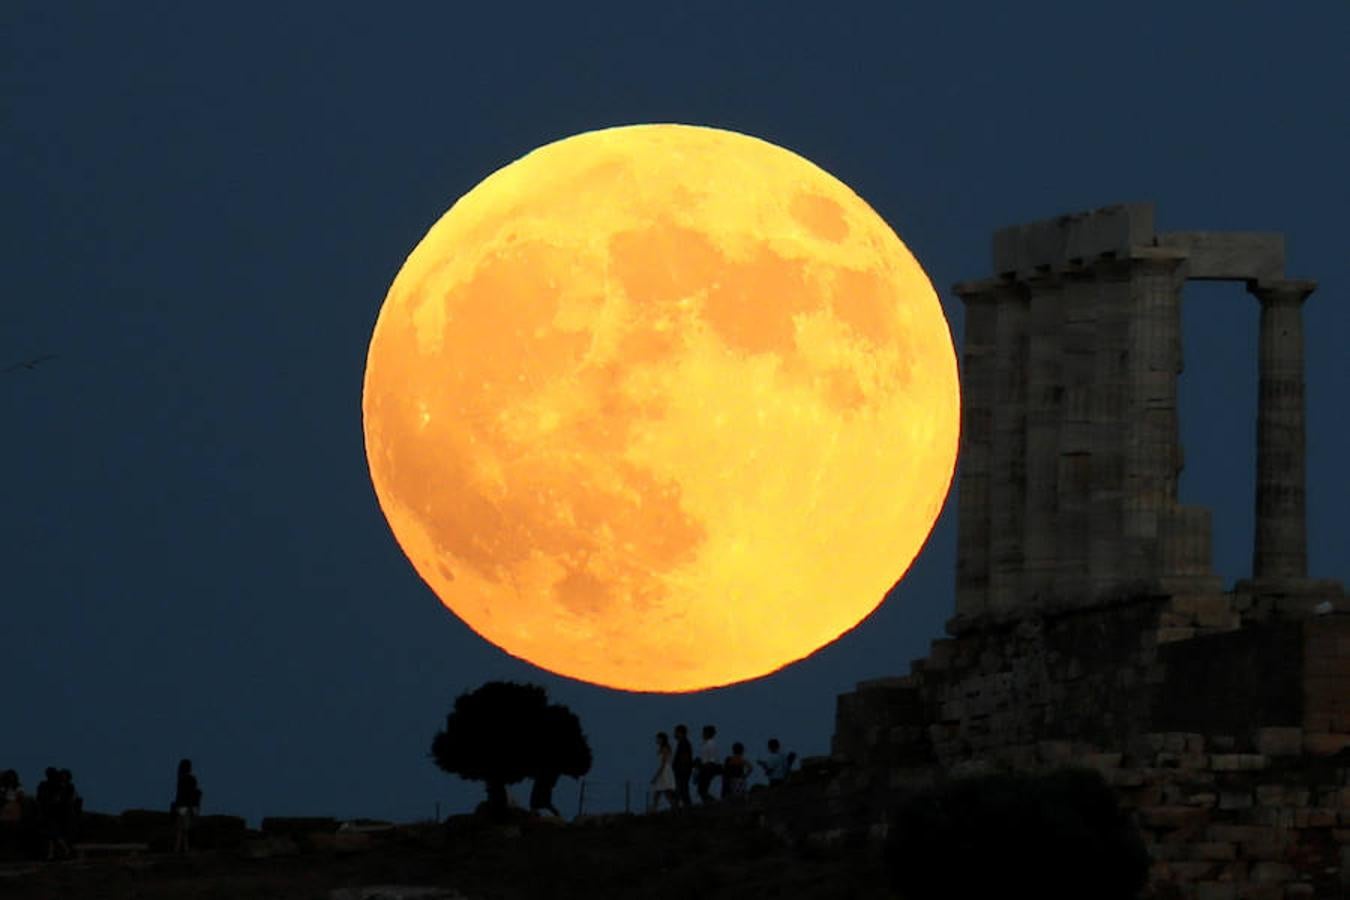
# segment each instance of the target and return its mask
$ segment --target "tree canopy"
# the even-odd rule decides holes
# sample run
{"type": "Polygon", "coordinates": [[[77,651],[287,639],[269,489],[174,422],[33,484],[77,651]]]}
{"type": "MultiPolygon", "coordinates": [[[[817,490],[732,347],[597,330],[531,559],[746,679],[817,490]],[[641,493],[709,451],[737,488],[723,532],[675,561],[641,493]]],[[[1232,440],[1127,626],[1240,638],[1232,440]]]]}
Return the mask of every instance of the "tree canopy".
{"type": "Polygon", "coordinates": [[[431,753],[439,768],[469,780],[484,781],[487,790],[489,807],[500,810],[506,807],[506,785],[528,778],[556,780],[560,774],[578,778],[590,771],[593,756],[578,717],[564,705],[549,703],[546,691],[539,685],[494,681],[457,697],[443,729],[434,736],[431,753]]]}

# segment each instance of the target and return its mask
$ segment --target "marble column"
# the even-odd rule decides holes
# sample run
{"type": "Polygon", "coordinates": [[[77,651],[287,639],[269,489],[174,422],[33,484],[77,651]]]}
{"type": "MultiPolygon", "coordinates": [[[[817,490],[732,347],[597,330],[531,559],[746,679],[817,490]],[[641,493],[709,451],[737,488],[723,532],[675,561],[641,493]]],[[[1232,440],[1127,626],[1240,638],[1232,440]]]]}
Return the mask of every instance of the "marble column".
{"type": "Polygon", "coordinates": [[[1159,248],[1136,248],[1131,264],[1132,313],[1129,326],[1129,376],[1132,394],[1127,424],[1124,482],[1124,562],[1126,571],[1145,577],[1167,575],[1171,556],[1161,544],[1170,536],[1166,524],[1177,503],[1177,486],[1181,460],[1178,408],[1178,377],[1182,367],[1181,315],[1180,305],[1186,262],[1184,254],[1159,248]]]}
{"type": "Polygon", "coordinates": [[[1089,561],[1091,528],[1090,505],[1093,438],[1091,397],[1097,339],[1097,294],[1099,285],[1089,270],[1071,269],[1065,271],[1062,291],[1061,374],[1063,389],[1056,480],[1056,521],[1057,565],[1054,592],[1062,599],[1081,603],[1091,599],[1089,561]]]}
{"type": "Polygon", "coordinates": [[[1091,267],[1097,284],[1095,346],[1092,355],[1089,395],[1090,445],[1088,513],[1091,525],[1088,542],[1088,566],[1093,597],[1107,594],[1126,578],[1124,525],[1125,461],[1133,390],[1130,376],[1131,324],[1134,311],[1130,261],[1103,259],[1091,267]]]}
{"type": "Polygon", "coordinates": [[[1022,593],[1026,599],[1043,603],[1053,595],[1058,556],[1057,551],[1058,479],[1060,431],[1064,393],[1061,350],[1061,332],[1063,328],[1063,286],[1058,274],[1047,272],[1034,275],[1026,281],[1029,291],[1026,411],[1026,477],[1023,552],[1024,566],[1022,593]]]}
{"type": "Polygon", "coordinates": [[[990,469],[993,431],[991,418],[993,405],[995,350],[995,281],[960,283],[953,288],[965,304],[964,337],[962,364],[962,414],[961,449],[958,473],[958,542],[956,584],[956,613],[958,617],[974,617],[986,612],[990,577],[990,469]]]}
{"type": "Polygon", "coordinates": [[[1305,396],[1302,303],[1316,289],[1315,281],[1299,280],[1250,281],[1247,288],[1260,300],[1259,351],[1259,389],[1257,419],[1257,473],[1253,578],[1266,581],[1306,579],[1306,523],[1305,396]]]}
{"type": "Polygon", "coordinates": [[[1026,420],[1028,292],[1020,282],[1005,282],[995,290],[995,350],[992,421],[993,435],[990,464],[990,575],[989,608],[997,612],[1011,611],[1019,602],[1022,577],[1027,453],[1026,420]]]}

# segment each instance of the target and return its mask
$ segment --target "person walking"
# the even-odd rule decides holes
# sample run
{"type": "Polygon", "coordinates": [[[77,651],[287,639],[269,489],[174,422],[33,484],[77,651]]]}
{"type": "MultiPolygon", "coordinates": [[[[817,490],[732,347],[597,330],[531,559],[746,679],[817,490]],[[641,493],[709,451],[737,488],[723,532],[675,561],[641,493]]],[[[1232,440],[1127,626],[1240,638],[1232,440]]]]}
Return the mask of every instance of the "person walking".
{"type": "Polygon", "coordinates": [[[59,841],[68,856],[74,855],[70,845],[75,835],[83,809],[83,799],[79,794],[74,784],[72,772],[68,769],[60,769],[58,773],[58,781],[56,801],[56,807],[59,841]]]}
{"type": "Polygon", "coordinates": [[[780,742],[775,738],[770,738],[767,744],[769,753],[768,757],[759,761],[759,765],[764,771],[770,786],[781,784],[786,778],[796,757],[795,753],[782,754],[780,742]]]}
{"type": "Polygon", "coordinates": [[[752,771],[752,767],[744,754],[744,745],[738,741],[732,744],[732,754],[724,760],[722,771],[722,799],[727,800],[735,800],[745,796],[748,778],[752,771]]]}
{"type": "Polygon", "coordinates": [[[721,772],[720,760],[715,739],[716,735],[716,727],[711,725],[705,725],[702,730],[702,743],[700,748],[698,769],[697,788],[701,803],[705,805],[712,803],[714,799],[711,792],[711,783],[721,772]]]}
{"type": "Polygon", "coordinates": [[[191,759],[181,759],[178,766],[175,796],[171,808],[175,825],[174,853],[187,853],[190,849],[190,833],[196,818],[199,816],[202,794],[197,779],[193,773],[191,759]]]}
{"type": "Polygon", "coordinates": [[[676,741],[672,761],[672,769],[675,785],[677,806],[688,807],[692,805],[689,789],[689,784],[693,769],[693,749],[688,737],[687,725],[679,724],[673,729],[676,741]]]}
{"type": "Polygon", "coordinates": [[[672,765],[673,752],[668,735],[664,732],[659,732],[656,736],[658,759],[658,767],[651,780],[649,811],[659,811],[660,801],[664,796],[670,809],[677,807],[676,786],[672,765]]]}
{"type": "Polygon", "coordinates": [[[63,808],[63,779],[61,773],[54,767],[47,767],[44,773],[44,778],[39,784],[36,791],[36,807],[38,827],[45,844],[46,859],[50,861],[66,858],[71,855],[71,849],[63,834],[64,821],[66,817],[63,808]]]}

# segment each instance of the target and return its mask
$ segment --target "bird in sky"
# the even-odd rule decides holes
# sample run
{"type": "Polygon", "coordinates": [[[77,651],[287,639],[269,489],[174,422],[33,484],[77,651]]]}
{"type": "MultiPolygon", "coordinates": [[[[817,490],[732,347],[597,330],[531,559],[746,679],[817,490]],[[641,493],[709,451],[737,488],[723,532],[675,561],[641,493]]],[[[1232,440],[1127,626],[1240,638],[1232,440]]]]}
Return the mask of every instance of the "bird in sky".
{"type": "Polygon", "coordinates": [[[14,364],[4,369],[3,372],[7,374],[22,369],[33,370],[39,365],[47,361],[57,358],[56,354],[46,354],[31,359],[14,364]]]}

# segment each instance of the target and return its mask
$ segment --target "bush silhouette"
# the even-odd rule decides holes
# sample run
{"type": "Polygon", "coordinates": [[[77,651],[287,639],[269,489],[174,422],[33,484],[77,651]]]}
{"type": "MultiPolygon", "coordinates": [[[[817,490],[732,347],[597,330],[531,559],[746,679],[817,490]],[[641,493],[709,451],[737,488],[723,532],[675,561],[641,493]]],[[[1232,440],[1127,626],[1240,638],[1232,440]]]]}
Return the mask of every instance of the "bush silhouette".
{"type": "Polygon", "coordinates": [[[1030,896],[1045,900],[1091,897],[1100,900],[1134,900],[1147,880],[1149,857],[1132,819],[1119,807],[1116,796],[1096,771],[1066,769],[1043,775],[993,775],[957,780],[910,797],[894,811],[885,854],[893,886],[903,900],[960,897],[1030,896]]]}
{"type": "Polygon", "coordinates": [[[545,690],[538,685],[495,681],[457,697],[444,729],[435,735],[430,752],[439,768],[469,780],[484,781],[487,794],[486,811],[497,815],[507,808],[506,786],[532,777],[549,806],[552,786],[561,775],[579,777],[591,770],[592,754],[578,718],[565,705],[549,704],[545,690]]]}

